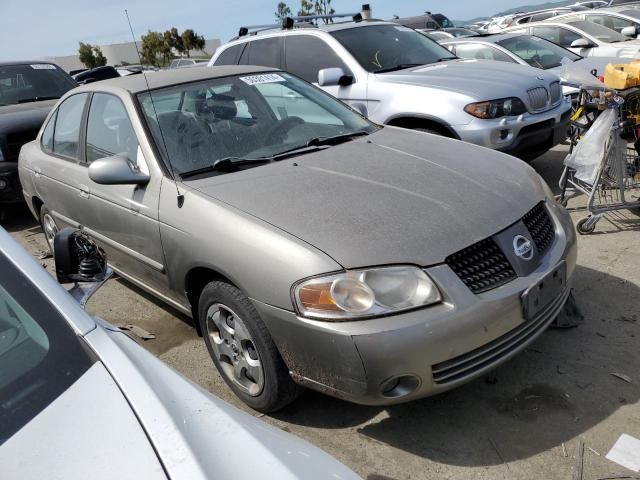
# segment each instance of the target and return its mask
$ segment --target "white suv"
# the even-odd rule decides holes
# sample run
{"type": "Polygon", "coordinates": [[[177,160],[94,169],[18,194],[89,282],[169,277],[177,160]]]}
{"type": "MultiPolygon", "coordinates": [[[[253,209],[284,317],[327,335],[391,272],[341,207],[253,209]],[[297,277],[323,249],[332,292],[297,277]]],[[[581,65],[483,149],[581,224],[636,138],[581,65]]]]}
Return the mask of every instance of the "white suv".
{"type": "Polygon", "coordinates": [[[527,160],[535,158],[565,139],[570,103],[563,98],[559,77],[552,73],[521,65],[480,60],[460,60],[447,50],[418,32],[395,23],[364,20],[323,25],[316,28],[302,28],[264,31],[257,35],[245,35],[219,48],[208,65],[260,65],[284,69],[319,86],[332,95],[349,104],[374,122],[441,134],[505,152],[527,160]]]}

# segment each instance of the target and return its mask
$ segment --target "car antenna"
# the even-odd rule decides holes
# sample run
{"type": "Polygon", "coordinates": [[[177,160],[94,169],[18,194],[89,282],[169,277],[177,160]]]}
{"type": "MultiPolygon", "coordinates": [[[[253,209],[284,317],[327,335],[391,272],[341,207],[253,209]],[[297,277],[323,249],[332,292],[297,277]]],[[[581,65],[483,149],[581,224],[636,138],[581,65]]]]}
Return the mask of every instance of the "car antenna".
{"type": "MultiPolygon", "coordinates": [[[[156,109],[155,104],[148,80],[144,71],[142,59],[131,23],[127,9],[124,10],[137,54],[141,67],[141,73],[144,77],[147,88],[147,92],[149,96],[156,120],[158,121],[158,127],[164,150],[167,156],[167,158],[169,154],[160,123],[158,118],[158,114],[156,109]]],[[[184,201],[184,195],[180,192],[171,160],[168,158],[168,163],[174,182],[176,188],[178,208],[182,208],[184,201]]]]}

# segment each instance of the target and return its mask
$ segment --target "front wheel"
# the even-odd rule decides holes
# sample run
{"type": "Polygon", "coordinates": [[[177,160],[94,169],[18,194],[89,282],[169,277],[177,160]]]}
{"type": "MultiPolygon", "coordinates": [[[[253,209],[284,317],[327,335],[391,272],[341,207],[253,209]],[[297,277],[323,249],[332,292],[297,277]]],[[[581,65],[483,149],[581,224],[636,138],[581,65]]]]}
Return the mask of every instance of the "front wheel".
{"type": "Polygon", "coordinates": [[[215,366],[225,382],[242,401],[258,411],[266,413],[278,410],[295,400],[299,392],[299,388],[293,381],[266,327],[248,298],[237,288],[225,282],[215,281],[206,285],[201,294],[198,307],[200,325],[207,348],[215,366]]]}
{"type": "Polygon", "coordinates": [[[47,244],[52,255],[54,254],[54,242],[55,236],[59,230],[51,212],[43,205],[40,211],[40,221],[41,227],[44,233],[47,244]]]}

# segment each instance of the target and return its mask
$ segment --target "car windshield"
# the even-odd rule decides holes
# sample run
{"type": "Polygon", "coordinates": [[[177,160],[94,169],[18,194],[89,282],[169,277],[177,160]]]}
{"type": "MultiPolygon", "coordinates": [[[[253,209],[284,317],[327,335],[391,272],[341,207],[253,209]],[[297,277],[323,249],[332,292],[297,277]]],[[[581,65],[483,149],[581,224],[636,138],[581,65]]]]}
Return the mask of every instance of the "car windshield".
{"type": "Polygon", "coordinates": [[[8,65],[0,66],[0,105],[7,105],[59,98],[77,85],[68,75],[54,65],[42,63],[27,65],[8,65]]]}
{"type": "Polygon", "coordinates": [[[509,38],[496,42],[499,45],[505,48],[529,64],[530,66],[542,69],[547,69],[557,67],[568,61],[574,62],[582,58],[582,57],[558,45],[539,37],[523,35],[509,38]]]}
{"type": "Polygon", "coordinates": [[[451,52],[425,36],[412,29],[398,25],[383,24],[364,26],[335,31],[331,34],[351,53],[364,69],[370,72],[378,73],[429,64],[453,58],[451,52]]]}
{"type": "Polygon", "coordinates": [[[431,18],[435,19],[442,28],[452,28],[456,26],[447,18],[447,17],[442,14],[433,14],[431,18]]]}
{"type": "Polygon", "coordinates": [[[169,87],[138,95],[157,147],[174,172],[182,174],[213,166],[218,160],[233,161],[244,166],[258,166],[259,162],[251,164],[249,160],[268,160],[283,153],[338,137],[347,142],[351,135],[362,135],[372,132],[378,128],[347,106],[315,87],[289,74],[281,72],[270,72],[217,78],[169,87]]]}
{"type": "Polygon", "coordinates": [[[573,21],[567,22],[567,24],[575,27],[602,42],[609,43],[614,43],[623,42],[631,40],[630,38],[622,35],[614,30],[608,28],[601,25],[586,21],[579,20],[577,21],[573,21]]]}
{"type": "Polygon", "coordinates": [[[4,254],[0,253],[0,445],[8,440],[75,382],[95,362],[65,320],[31,282],[4,254]]]}
{"type": "Polygon", "coordinates": [[[630,9],[628,10],[620,11],[619,13],[623,15],[631,17],[640,20],[640,10],[634,9],[630,9]]]}

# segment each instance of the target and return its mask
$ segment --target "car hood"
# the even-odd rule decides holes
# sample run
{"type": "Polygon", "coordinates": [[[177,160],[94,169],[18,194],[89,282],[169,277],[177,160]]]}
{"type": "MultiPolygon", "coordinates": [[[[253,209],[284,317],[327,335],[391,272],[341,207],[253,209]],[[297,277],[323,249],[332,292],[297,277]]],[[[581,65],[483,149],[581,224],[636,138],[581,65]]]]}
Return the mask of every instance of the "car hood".
{"type": "MultiPolygon", "coordinates": [[[[173,370],[122,333],[102,320],[97,321],[102,325],[86,337],[101,358],[107,359],[111,374],[120,387],[145,430],[169,478],[197,480],[214,479],[230,479],[247,480],[256,478],[284,480],[359,480],[358,476],[327,453],[296,437],[245,413],[203,390],[173,370]]],[[[142,476],[130,478],[148,478],[142,476]]]]}
{"type": "Polygon", "coordinates": [[[57,100],[47,100],[49,101],[33,102],[4,106],[0,106],[0,133],[9,133],[19,128],[32,128],[41,125],[52,107],[56,104],[57,100]]]}
{"type": "Polygon", "coordinates": [[[353,268],[386,264],[412,264],[427,266],[443,262],[447,256],[500,231],[518,220],[538,202],[545,198],[540,178],[531,167],[516,158],[470,144],[414,131],[386,127],[375,134],[322,151],[241,172],[187,181],[186,185],[205,195],[221,201],[282,229],[323,251],[346,268],[353,268]]]}
{"type": "Polygon", "coordinates": [[[391,83],[405,84],[450,90],[467,95],[477,100],[489,100],[508,97],[517,97],[523,100],[526,90],[551,83],[560,79],[554,74],[518,64],[484,60],[454,60],[441,63],[427,65],[384,74],[374,74],[376,79],[391,83]]]}

